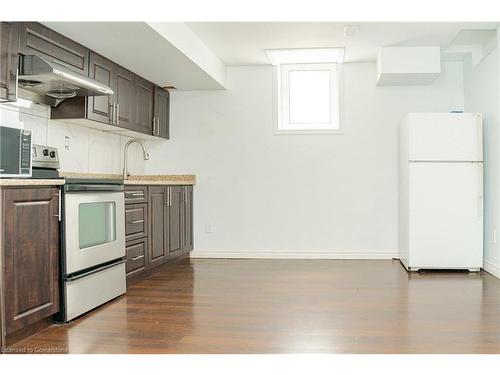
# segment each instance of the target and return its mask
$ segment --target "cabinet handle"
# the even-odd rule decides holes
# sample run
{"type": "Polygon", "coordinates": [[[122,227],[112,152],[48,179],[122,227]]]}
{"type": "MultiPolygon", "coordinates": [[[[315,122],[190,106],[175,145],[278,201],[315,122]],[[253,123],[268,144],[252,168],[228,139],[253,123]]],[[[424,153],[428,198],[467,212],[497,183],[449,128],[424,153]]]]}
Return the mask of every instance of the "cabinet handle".
{"type": "Polygon", "coordinates": [[[156,118],[154,115],[153,120],[153,125],[152,134],[155,135],[156,135],[156,118]]]}
{"type": "Polygon", "coordinates": [[[116,122],[117,126],[119,124],[120,110],[119,103],[117,103],[116,106],[116,111],[117,113],[116,118],[116,122]]]}
{"type": "Polygon", "coordinates": [[[137,256],[130,259],[132,261],[134,261],[144,258],[144,255],[139,255],[141,256],[137,256]]]}
{"type": "Polygon", "coordinates": [[[57,195],[58,197],[58,213],[56,215],[52,215],[58,218],[58,221],[61,221],[61,191],[59,188],[58,193],[59,194],[53,194],[54,196],[57,195]]]}
{"type": "Polygon", "coordinates": [[[128,195],[142,197],[144,196],[144,193],[142,192],[127,192],[126,194],[128,195]]]}
{"type": "Polygon", "coordinates": [[[110,103],[109,106],[109,121],[112,125],[114,121],[114,103],[110,103]]]}
{"type": "Polygon", "coordinates": [[[17,68],[16,72],[15,89],[15,93],[8,92],[8,96],[11,97],[13,97],[16,102],[18,101],[18,89],[19,85],[18,80],[19,75],[19,71],[17,68]]]}
{"type": "Polygon", "coordinates": [[[169,187],[168,186],[165,193],[166,193],[165,205],[167,206],[171,206],[171,188],[169,187]]]}
{"type": "Polygon", "coordinates": [[[142,220],[138,220],[128,221],[129,224],[135,224],[142,223],[144,222],[143,218],[142,220]]]}
{"type": "Polygon", "coordinates": [[[158,126],[158,136],[160,133],[160,129],[161,125],[159,124],[161,124],[159,115],[157,118],[158,118],[157,122],[158,126]]]}

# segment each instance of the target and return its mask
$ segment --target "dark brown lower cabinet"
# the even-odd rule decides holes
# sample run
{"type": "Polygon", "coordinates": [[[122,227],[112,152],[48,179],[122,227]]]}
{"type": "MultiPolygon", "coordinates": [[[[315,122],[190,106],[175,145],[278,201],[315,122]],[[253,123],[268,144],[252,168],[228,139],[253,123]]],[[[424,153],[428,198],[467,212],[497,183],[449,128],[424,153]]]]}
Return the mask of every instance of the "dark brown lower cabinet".
{"type": "Polygon", "coordinates": [[[183,186],[167,186],[168,199],[168,203],[166,207],[167,221],[166,232],[167,230],[167,238],[168,258],[170,259],[178,256],[182,254],[183,236],[184,209],[184,191],[183,186]]]}
{"type": "Polygon", "coordinates": [[[59,289],[59,188],[44,188],[5,188],[1,190],[2,204],[1,281],[0,287],[2,320],[2,346],[7,345],[9,335],[18,335],[18,332],[58,312],[60,308],[59,289]]]}
{"type": "Polygon", "coordinates": [[[166,211],[167,199],[167,190],[165,186],[150,186],[148,189],[150,220],[149,226],[150,252],[148,257],[149,265],[152,267],[158,265],[163,264],[167,258],[168,253],[167,242],[167,232],[165,229],[167,225],[167,215],[166,211]]]}
{"type": "Polygon", "coordinates": [[[183,220],[183,242],[182,251],[185,253],[189,252],[193,250],[193,195],[193,185],[188,185],[183,187],[184,197],[184,205],[183,209],[184,213],[183,220]]]}
{"type": "Polygon", "coordinates": [[[127,262],[127,277],[135,276],[146,270],[153,268],[187,253],[193,249],[193,186],[165,186],[161,185],[139,186],[128,185],[125,189],[126,203],[125,208],[126,216],[127,262]],[[134,194],[146,196],[147,200],[142,203],[135,203],[134,194]]]}

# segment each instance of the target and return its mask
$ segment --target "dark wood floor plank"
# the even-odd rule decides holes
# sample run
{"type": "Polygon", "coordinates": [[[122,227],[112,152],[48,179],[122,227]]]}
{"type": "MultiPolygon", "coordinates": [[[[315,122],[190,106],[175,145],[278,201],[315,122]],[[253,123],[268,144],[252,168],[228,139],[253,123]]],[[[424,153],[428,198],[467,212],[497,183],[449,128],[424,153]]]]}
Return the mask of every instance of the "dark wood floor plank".
{"type": "Polygon", "coordinates": [[[160,267],[157,272],[129,287],[127,294],[67,325],[53,326],[15,345],[13,349],[34,348],[42,352],[57,349],[75,353],[500,353],[500,281],[486,273],[435,272],[408,274],[396,261],[332,260],[257,260],[187,259],[173,265],[160,267]]]}

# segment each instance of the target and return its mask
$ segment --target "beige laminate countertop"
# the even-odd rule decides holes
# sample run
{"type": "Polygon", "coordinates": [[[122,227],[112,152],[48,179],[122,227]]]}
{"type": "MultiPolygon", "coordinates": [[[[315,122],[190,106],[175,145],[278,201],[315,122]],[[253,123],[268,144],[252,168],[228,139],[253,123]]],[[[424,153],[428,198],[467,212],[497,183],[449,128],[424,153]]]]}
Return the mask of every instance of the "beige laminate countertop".
{"type": "Polygon", "coordinates": [[[144,176],[136,175],[131,175],[128,179],[124,181],[124,185],[196,185],[196,175],[142,175],[144,176]]]}
{"type": "Polygon", "coordinates": [[[64,179],[30,179],[0,179],[0,186],[49,186],[64,185],[65,181],[64,179]]]}
{"type": "MultiPolygon", "coordinates": [[[[196,185],[196,175],[131,175],[127,180],[123,180],[125,185],[196,185]]],[[[6,179],[0,179],[0,186],[49,186],[64,185],[65,181],[63,178],[59,179],[32,179],[28,178],[10,179],[4,178],[6,179]]],[[[73,178],[91,178],[114,179],[121,179],[123,175],[119,174],[82,173],[76,172],[60,172],[60,177],[73,178]]]]}
{"type": "MultiPolygon", "coordinates": [[[[131,175],[128,179],[124,180],[124,185],[196,185],[196,175],[131,175]]],[[[61,171],[59,176],[70,178],[91,178],[114,179],[122,179],[122,174],[112,174],[90,173],[70,172],[61,171]]]]}

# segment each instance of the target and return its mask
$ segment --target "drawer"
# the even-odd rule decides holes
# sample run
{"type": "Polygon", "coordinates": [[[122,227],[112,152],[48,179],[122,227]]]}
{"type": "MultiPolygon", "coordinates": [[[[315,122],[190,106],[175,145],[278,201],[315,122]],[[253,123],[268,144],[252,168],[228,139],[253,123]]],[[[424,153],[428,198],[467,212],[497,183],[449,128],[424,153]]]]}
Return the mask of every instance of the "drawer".
{"type": "Polygon", "coordinates": [[[126,252],[127,256],[126,269],[127,276],[139,273],[145,270],[146,263],[147,245],[147,238],[126,243],[126,252]]]}
{"type": "Polygon", "coordinates": [[[69,321],[81,315],[90,310],[107,302],[116,297],[126,293],[125,266],[122,261],[122,263],[92,274],[79,278],[74,281],[68,281],[64,283],[64,292],[66,297],[65,302],[65,321],[69,321]]]}
{"type": "Polygon", "coordinates": [[[125,227],[126,241],[140,238],[148,236],[148,205],[144,203],[138,204],[127,204],[125,207],[125,227]]]}
{"type": "Polygon", "coordinates": [[[125,186],[125,204],[136,203],[147,203],[147,186],[125,186]]]}

